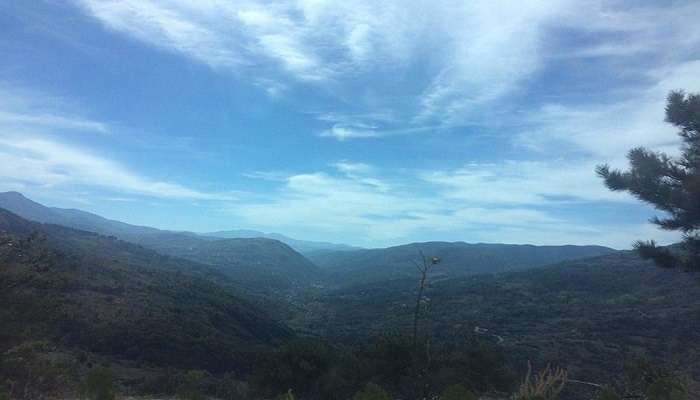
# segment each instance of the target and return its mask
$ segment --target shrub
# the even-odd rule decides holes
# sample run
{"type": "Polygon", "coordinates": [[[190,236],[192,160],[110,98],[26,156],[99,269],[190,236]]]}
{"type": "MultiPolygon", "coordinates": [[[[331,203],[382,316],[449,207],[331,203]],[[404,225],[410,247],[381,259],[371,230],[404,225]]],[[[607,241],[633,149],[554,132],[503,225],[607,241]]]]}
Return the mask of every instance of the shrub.
{"type": "Polygon", "coordinates": [[[365,388],[358,392],[353,396],[353,400],[391,400],[391,396],[384,390],[379,386],[373,383],[368,383],[365,388]]]}
{"type": "Polygon", "coordinates": [[[596,400],[620,400],[623,399],[619,396],[615,390],[609,387],[606,387],[597,395],[596,400]]]}
{"type": "Polygon", "coordinates": [[[194,370],[189,370],[181,377],[181,382],[176,392],[176,398],[184,400],[204,400],[204,396],[201,392],[200,387],[205,376],[205,372],[194,370]]]}
{"type": "Polygon", "coordinates": [[[240,380],[237,377],[234,373],[226,373],[220,378],[216,384],[215,389],[217,396],[225,400],[240,400],[249,398],[250,390],[248,383],[240,380]]]}
{"type": "Polygon", "coordinates": [[[678,372],[667,366],[663,365],[659,365],[649,360],[642,359],[636,360],[628,364],[625,369],[626,375],[626,389],[625,394],[632,394],[638,396],[642,395],[649,400],[686,400],[688,397],[688,391],[686,381],[678,372]]]}
{"type": "Polygon", "coordinates": [[[273,353],[265,355],[257,372],[250,378],[254,385],[262,394],[273,395],[291,389],[300,395],[304,395],[313,389],[315,382],[327,372],[334,356],[333,349],[325,343],[309,339],[304,339],[285,344],[273,353]]]}
{"type": "Polygon", "coordinates": [[[441,400],[477,400],[477,396],[461,384],[453,385],[446,388],[442,393],[440,397],[441,400]]]}
{"type": "Polygon", "coordinates": [[[684,383],[675,377],[662,377],[657,379],[648,386],[646,390],[646,395],[649,400],[684,400],[688,399],[688,392],[684,383]]]}
{"type": "Polygon", "coordinates": [[[277,397],[276,400],[294,400],[296,399],[291,389],[290,388],[287,392],[277,397]]]}
{"type": "Polygon", "coordinates": [[[100,367],[92,370],[90,372],[83,383],[81,392],[84,397],[90,400],[115,400],[115,393],[112,373],[109,369],[100,367]]]}
{"type": "Polygon", "coordinates": [[[531,365],[528,363],[528,371],[517,393],[513,396],[514,400],[553,400],[557,399],[567,381],[567,374],[565,370],[558,368],[553,369],[548,366],[533,377],[531,365]]]}

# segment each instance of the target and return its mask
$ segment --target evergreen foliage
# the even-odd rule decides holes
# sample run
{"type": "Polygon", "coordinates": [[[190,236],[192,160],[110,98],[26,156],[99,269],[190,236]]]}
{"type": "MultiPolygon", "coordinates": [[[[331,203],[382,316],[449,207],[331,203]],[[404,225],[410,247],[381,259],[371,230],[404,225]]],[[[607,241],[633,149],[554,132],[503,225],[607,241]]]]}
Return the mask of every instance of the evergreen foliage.
{"type": "Polygon", "coordinates": [[[603,389],[596,399],[601,400],[618,400],[632,398],[636,398],[648,400],[688,400],[690,396],[687,379],[675,369],[659,363],[642,358],[626,363],[623,374],[619,377],[609,386],[603,389]]]}
{"type": "Polygon", "coordinates": [[[108,368],[98,367],[89,372],[86,378],[81,391],[84,398],[88,400],[115,400],[115,392],[112,373],[108,368]]]}
{"type": "Polygon", "coordinates": [[[204,400],[204,396],[201,392],[200,386],[205,377],[205,373],[203,371],[193,370],[188,371],[182,376],[180,385],[177,390],[177,398],[181,400],[204,400]]]}
{"type": "Polygon", "coordinates": [[[606,186],[613,191],[625,191],[664,212],[666,217],[653,217],[650,221],[663,229],[682,232],[683,238],[681,249],[677,252],[666,248],[661,248],[653,241],[638,241],[633,245],[642,258],[653,260],[658,266],[665,268],[681,267],[687,270],[696,271],[700,269],[700,94],[687,94],[682,91],[674,91],[668,95],[666,109],[666,121],[680,129],[679,134],[682,141],[681,151],[679,157],[673,157],[661,152],[657,152],[641,147],[634,148],[627,154],[631,169],[627,171],[613,170],[607,165],[597,166],[597,172],[605,181],[606,186]]]}
{"type": "Polygon", "coordinates": [[[294,395],[292,390],[288,388],[287,392],[277,397],[276,400],[295,400],[296,398],[294,395]]]}
{"type": "Polygon", "coordinates": [[[383,389],[380,386],[373,383],[368,383],[362,390],[358,392],[353,396],[353,400],[392,400],[390,395],[383,389]]]}
{"type": "Polygon", "coordinates": [[[597,395],[596,400],[622,400],[621,396],[617,394],[617,393],[613,388],[609,387],[606,387],[597,395]]]}
{"type": "Polygon", "coordinates": [[[440,400],[478,400],[475,394],[461,384],[456,384],[448,387],[443,391],[441,397],[440,395],[440,400]]]}

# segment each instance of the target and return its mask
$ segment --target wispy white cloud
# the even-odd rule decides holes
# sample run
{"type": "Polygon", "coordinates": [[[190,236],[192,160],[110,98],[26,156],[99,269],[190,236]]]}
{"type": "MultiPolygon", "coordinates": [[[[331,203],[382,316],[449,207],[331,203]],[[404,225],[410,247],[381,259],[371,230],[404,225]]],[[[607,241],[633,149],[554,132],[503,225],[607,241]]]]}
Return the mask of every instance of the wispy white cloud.
{"type": "Polygon", "coordinates": [[[87,131],[101,133],[108,133],[109,129],[105,123],[91,120],[76,116],[68,116],[52,114],[31,114],[7,111],[0,110],[0,127],[7,129],[20,126],[25,127],[36,127],[69,130],[87,131]]]}
{"type": "Polygon", "coordinates": [[[215,4],[200,3],[211,7],[190,7],[184,2],[175,1],[161,2],[133,0],[77,0],[80,5],[110,28],[127,34],[139,40],[182,53],[214,67],[231,67],[242,62],[241,56],[234,45],[235,39],[228,36],[233,26],[226,26],[227,13],[215,4]],[[220,12],[215,21],[206,15],[213,12],[220,12]]]}
{"type": "Polygon", "coordinates": [[[344,160],[345,161],[339,161],[331,164],[331,166],[335,168],[339,171],[343,173],[350,174],[365,174],[373,172],[374,168],[370,165],[365,163],[353,162],[348,161],[344,160]]]}
{"type": "Polygon", "coordinates": [[[140,174],[91,150],[68,145],[49,133],[51,129],[111,133],[110,126],[73,110],[0,104],[0,127],[11,128],[0,136],[1,178],[35,186],[100,185],[111,190],[143,196],[211,200],[232,200],[230,212],[254,224],[275,228],[309,226],[322,234],[343,231],[345,236],[387,241],[427,232],[449,232],[478,227],[480,237],[519,237],[549,243],[567,238],[577,242],[600,235],[613,245],[645,226],[626,227],[613,234],[607,226],[570,221],[543,210],[565,203],[617,202],[627,205],[628,197],[607,191],[593,173],[596,163],[608,161],[621,166],[625,151],[636,145],[672,150],[677,143],[672,128],[663,123],[664,96],[672,89],[700,90],[698,53],[700,42],[700,7],[694,0],[660,5],[598,0],[525,0],[516,7],[507,0],[451,1],[374,1],[286,0],[275,2],[248,0],[233,3],[225,0],[73,0],[82,10],[112,31],[238,76],[274,97],[301,95],[300,108],[306,107],[305,96],[331,99],[309,113],[309,134],[344,141],[449,130],[450,135],[473,134],[466,126],[494,127],[492,134],[519,151],[517,159],[463,165],[413,172],[408,183],[382,169],[380,159],[370,165],[345,160],[329,164],[327,160],[309,172],[249,172],[244,177],[266,180],[266,187],[280,185],[275,193],[257,193],[254,200],[234,199],[233,195],[206,192],[140,174]],[[588,68],[609,72],[606,80],[598,80],[588,68]]]}
{"type": "Polygon", "coordinates": [[[227,212],[260,229],[295,231],[302,226],[320,237],[337,235],[343,237],[366,238],[364,245],[378,245],[399,243],[416,238],[424,240],[439,237],[460,238],[456,231],[474,241],[525,242],[538,244],[601,243],[621,248],[629,246],[633,238],[643,232],[664,242],[672,241],[675,237],[633,224],[611,226],[604,221],[563,218],[552,213],[553,206],[598,203],[614,201],[623,204],[632,200],[628,197],[607,191],[593,172],[594,165],[570,164],[563,161],[554,164],[511,161],[505,165],[470,164],[453,171],[414,171],[410,178],[415,184],[407,186],[396,176],[384,176],[376,169],[363,164],[344,161],[332,165],[338,173],[320,172],[288,175],[279,188],[266,199],[251,201],[242,200],[231,205],[227,212]],[[416,190],[417,185],[425,190],[416,190]]]}
{"type": "Polygon", "coordinates": [[[617,201],[630,202],[632,198],[621,193],[609,191],[595,174],[595,162],[565,160],[543,161],[507,161],[496,164],[488,164],[472,163],[458,169],[449,171],[433,171],[421,174],[422,180],[439,185],[441,196],[474,204],[489,204],[493,206],[513,205],[522,206],[540,206],[568,202],[617,201]]]}
{"type": "Polygon", "coordinates": [[[654,238],[659,243],[669,244],[678,242],[680,238],[676,232],[663,231],[648,222],[623,226],[616,224],[591,226],[581,225],[567,225],[563,226],[555,224],[547,226],[537,226],[535,230],[531,227],[505,227],[495,230],[484,230],[478,232],[479,240],[484,242],[499,243],[522,243],[525,237],[530,243],[541,244],[566,244],[570,243],[585,244],[601,244],[620,249],[629,249],[634,238],[654,238]]]}
{"type": "Polygon", "coordinates": [[[254,72],[259,86],[273,97],[287,92],[290,80],[319,87],[324,95],[334,93],[366,111],[367,119],[332,121],[319,135],[342,140],[374,138],[398,134],[410,134],[472,124],[477,120],[500,118],[505,99],[527,90],[528,86],[553,60],[589,58],[603,59],[638,73],[638,56],[672,65],[683,63],[700,42],[700,30],[694,22],[700,15],[700,7],[692,1],[663,5],[637,5],[614,1],[526,0],[515,7],[507,0],[405,2],[400,0],[339,2],[324,0],[288,0],[272,3],[253,0],[231,3],[223,0],[183,1],[123,0],[74,0],[90,14],[112,29],[156,46],[178,52],[196,61],[246,74],[254,72]],[[372,88],[378,80],[389,82],[387,88],[395,88],[397,81],[412,76],[396,96],[366,95],[374,91],[386,91],[384,87],[372,88]],[[389,110],[400,123],[392,125],[368,116],[377,107],[389,110]],[[360,94],[357,89],[358,81],[366,86],[360,94]],[[564,44],[558,40],[562,37],[570,38],[564,44]]]}
{"type": "Polygon", "coordinates": [[[378,137],[379,133],[373,127],[341,124],[336,124],[320,133],[320,137],[331,137],[341,141],[354,138],[365,138],[378,137]]]}
{"type": "Polygon", "coordinates": [[[110,133],[110,126],[105,122],[92,119],[81,114],[78,107],[65,99],[25,89],[14,85],[10,85],[0,82],[0,130],[6,132],[11,131],[36,129],[41,130],[51,130],[57,132],[81,132],[105,134],[110,133]]]}
{"type": "Polygon", "coordinates": [[[558,17],[566,2],[560,1],[535,1],[522,2],[519,7],[513,7],[509,1],[479,1],[447,6],[440,14],[441,20],[447,21],[448,30],[447,46],[441,46],[439,55],[445,63],[420,96],[420,109],[414,120],[420,122],[429,121],[452,125],[469,118],[479,111],[484,103],[499,99],[509,94],[529,76],[538,70],[542,62],[542,41],[548,24],[558,17]]]}
{"type": "Polygon", "coordinates": [[[253,179],[257,179],[267,181],[285,181],[289,174],[288,172],[278,171],[254,171],[250,172],[246,172],[241,174],[241,175],[247,178],[253,179]]]}
{"type": "Polygon", "coordinates": [[[330,68],[326,66],[315,52],[305,40],[306,33],[304,27],[300,26],[291,19],[286,10],[276,10],[274,6],[268,5],[251,5],[245,7],[237,13],[238,18],[244,25],[253,42],[247,49],[254,53],[260,53],[277,61],[292,75],[304,81],[318,81],[327,79],[333,72],[330,68]]]}
{"type": "Polygon", "coordinates": [[[599,105],[583,105],[579,104],[567,105],[552,103],[544,105],[518,122],[530,125],[515,137],[517,143],[547,153],[556,147],[561,148],[567,146],[594,159],[615,162],[619,162],[629,149],[638,146],[644,146],[672,153],[677,151],[679,140],[672,126],[664,122],[665,98],[670,91],[682,89],[693,92],[700,91],[700,60],[686,62],[650,71],[646,75],[651,83],[647,86],[634,90],[629,97],[599,105]]]}
{"type": "Polygon", "coordinates": [[[175,183],[153,180],[140,176],[117,163],[97,156],[88,151],[47,139],[35,137],[1,135],[0,140],[0,164],[6,166],[0,170],[0,179],[6,182],[18,181],[22,183],[47,188],[74,185],[107,189],[119,193],[130,193],[154,197],[211,200],[231,200],[235,197],[231,195],[202,192],[175,183]]]}
{"type": "Polygon", "coordinates": [[[5,189],[17,189],[28,191],[38,188],[49,189],[58,192],[69,187],[77,187],[106,189],[114,193],[126,193],[165,198],[215,200],[233,200],[235,196],[229,193],[212,193],[199,191],[180,184],[146,178],[116,162],[100,156],[89,150],[68,144],[64,141],[66,133],[79,132],[113,133],[110,125],[100,121],[82,117],[78,106],[65,99],[0,83],[0,163],[0,185],[5,189]]]}

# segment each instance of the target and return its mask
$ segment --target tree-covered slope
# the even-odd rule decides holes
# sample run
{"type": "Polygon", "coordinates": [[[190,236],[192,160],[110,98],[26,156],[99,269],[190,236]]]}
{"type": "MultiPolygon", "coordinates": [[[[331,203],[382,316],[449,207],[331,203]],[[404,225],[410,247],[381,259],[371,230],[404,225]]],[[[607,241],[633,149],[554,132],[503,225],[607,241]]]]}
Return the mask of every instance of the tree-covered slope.
{"type": "Polygon", "coordinates": [[[286,244],[276,240],[261,238],[248,238],[207,240],[178,233],[164,233],[156,235],[146,235],[140,238],[139,242],[146,246],[162,253],[203,263],[216,267],[217,270],[231,278],[261,288],[266,288],[304,286],[321,280],[324,274],[322,270],[286,244]]]}
{"type": "Polygon", "coordinates": [[[438,257],[440,262],[433,272],[438,276],[460,276],[483,273],[491,273],[518,270],[550,264],[566,260],[589,257],[612,253],[613,249],[600,246],[544,246],[497,244],[470,244],[462,242],[424,242],[404,245],[381,249],[328,252],[318,252],[307,255],[312,261],[324,269],[339,282],[367,282],[414,277],[418,275],[414,263],[420,261],[420,251],[427,257],[438,257]]]}
{"type": "Polygon", "coordinates": [[[294,286],[319,281],[323,273],[312,263],[287,245],[277,240],[257,238],[226,239],[201,236],[188,232],[172,232],[110,220],[81,210],[65,209],[44,206],[31,200],[16,192],[0,193],[0,206],[26,219],[38,222],[55,224],[105,235],[109,235],[150,248],[162,253],[216,266],[219,271],[240,282],[256,286],[263,284],[266,289],[294,286]]]}
{"type": "Polygon", "coordinates": [[[54,225],[43,225],[24,220],[4,210],[0,210],[0,304],[0,352],[26,340],[47,340],[60,346],[79,349],[100,354],[170,366],[216,370],[233,370],[245,367],[249,359],[247,355],[259,348],[267,348],[292,336],[291,331],[233,292],[231,286],[224,287],[216,284],[210,278],[217,275],[209,267],[170,257],[116,239],[54,225]]]}
{"type": "Polygon", "coordinates": [[[113,235],[125,240],[131,239],[139,235],[157,233],[158,229],[129,224],[104,218],[98,215],[79,210],[52,207],[48,207],[29,199],[17,192],[2,192],[0,196],[0,207],[26,219],[37,222],[55,224],[106,235],[113,235]]]}
{"type": "Polygon", "coordinates": [[[345,244],[294,239],[284,235],[276,233],[269,233],[251,230],[229,230],[227,231],[220,231],[203,234],[204,236],[216,238],[265,238],[278,240],[288,245],[302,254],[312,253],[318,251],[335,251],[356,250],[361,248],[350,246],[345,244]]]}
{"type": "MultiPolygon", "coordinates": [[[[529,359],[541,366],[549,362],[568,368],[572,378],[604,383],[620,371],[624,362],[643,357],[673,365],[700,378],[700,334],[696,328],[700,317],[700,283],[696,276],[657,268],[630,252],[617,252],[609,255],[565,262],[551,266],[524,271],[446,279],[432,275],[427,295],[431,305],[429,317],[421,320],[421,333],[429,332],[436,338],[458,337],[475,333],[503,347],[517,365],[524,365],[529,359]]],[[[413,278],[366,284],[350,285],[309,299],[303,316],[292,322],[297,329],[322,335],[341,342],[354,342],[365,336],[393,330],[410,333],[417,283],[413,278]]]]}

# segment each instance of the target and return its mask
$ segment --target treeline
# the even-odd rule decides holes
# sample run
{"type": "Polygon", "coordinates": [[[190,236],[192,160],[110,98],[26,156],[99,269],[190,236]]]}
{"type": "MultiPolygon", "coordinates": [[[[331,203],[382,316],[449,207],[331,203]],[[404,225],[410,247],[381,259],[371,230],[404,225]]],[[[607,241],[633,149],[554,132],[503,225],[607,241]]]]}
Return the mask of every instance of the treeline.
{"type": "Polygon", "coordinates": [[[563,392],[576,399],[577,393],[591,395],[586,399],[613,400],[632,398],[651,400],[684,400],[690,398],[690,379],[660,365],[638,360],[627,365],[624,373],[604,384],[578,381],[570,378],[565,370],[544,366],[539,370],[516,371],[507,363],[502,350],[475,337],[468,337],[461,341],[437,343],[428,348],[424,342],[416,348],[410,337],[397,334],[388,334],[370,340],[366,343],[342,349],[315,339],[294,340],[274,350],[261,353],[252,362],[256,367],[246,374],[234,371],[219,373],[202,370],[186,370],[120,361],[79,350],[64,350],[44,341],[28,342],[4,352],[0,358],[0,399],[43,399],[73,397],[94,400],[112,400],[124,395],[173,397],[184,400],[200,400],[211,398],[226,400],[248,400],[265,399],[288,400],[304,399],[311,400],[387,400],[396,399],[475,400],[486,394],[490,398],[520,400],[557,400],[563,392]]]}

